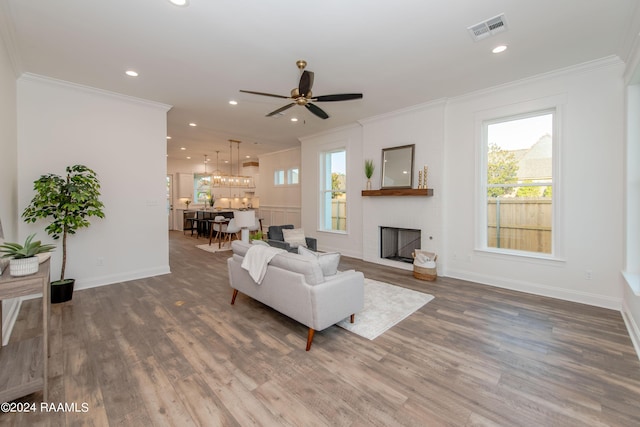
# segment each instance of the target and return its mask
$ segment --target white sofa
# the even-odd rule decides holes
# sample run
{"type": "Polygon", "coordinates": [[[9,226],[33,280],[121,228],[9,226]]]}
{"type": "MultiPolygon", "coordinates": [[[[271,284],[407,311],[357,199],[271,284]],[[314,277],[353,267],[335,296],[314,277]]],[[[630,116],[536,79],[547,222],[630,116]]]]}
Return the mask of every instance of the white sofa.
{"type": "Polygon", "coordinates": [[[284,252],[275,255],[269,263],[261,284],[257,284],[245,269],[241,267],[245,254],[252,245],[239,241],[232,242],[233,256],[227,260],[230,282],[230,286],[234,289],[231,304],[234,304],[238,291],[243,293],[293,319],[309,327],[306,350],[310,349],[315,331],[320,331],[348,317],[354,322],[355,313],[359,312],[364,307],[364,273],[352,270],[325,277],[317,259],[311,259],[294,253],[284,252]]]}

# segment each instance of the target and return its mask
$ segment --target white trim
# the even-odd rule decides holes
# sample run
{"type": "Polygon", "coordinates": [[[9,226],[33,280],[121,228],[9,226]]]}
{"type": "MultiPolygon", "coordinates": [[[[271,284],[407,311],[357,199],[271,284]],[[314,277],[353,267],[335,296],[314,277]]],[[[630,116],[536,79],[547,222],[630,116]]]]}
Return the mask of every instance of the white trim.
{"type": "Polygon", "coordinates": [[[448,269],[443,275],[453,278],[506,289],[574,302],[605,308],[620,311],[622,304],[622,299],[614,297],[571,290],[561,289],[554,286],[549,286],[537,283],[520,280],[510,279],[506,279],[499,276],[490,276],[464,270],[454,269],[448,269]]]}
{"type": "Polygon", "coordinates": [[[30,73],[23,73],[18,80],[22,80],[38,82],[56,86],[61,86],[73,90],[80,91],[86,93],[91,93],[114,98],[118,100],[136,104],[140,104],[149,107],[155,108],[165,112],[169,111],[172,107],[171,105],[143,99],[105,90],[70,82],[39,75],[30,73]]]}
{"type": "Polygon", "coordinates": [[[633,273],[622,271],[622,275],[631,291],[637,296],[640,296],[640,273],[633,273]]]}
{"type": "Polygon", "coordinates": [[[630,309],[625,301],[623,301],[623,306],[621,312],[624,322],[628,332],[637,355],[640,360],[640,328],[636,322],[631,314],[630,309]]]}
{"type": "Polygon", "coordinates": [[[397,110],[366,118],[356,121],[362,125],[363,125],[400,116],[433,108],[445,106],[448,102],[447,98],[440,98],[435,100],[411,106],[397,110]]]}
{"type": "MultiPolygon", "coordinates": [[[[301,143],[306,140],[318,138],[318,137],[330,135],[336,133],[341,133],[353,129],[361,129],[362,126],[359,122],[355,124],[350,124],[330,129],[324,131],[309,135],[298,137],[298,139],[301,143]]],[[[274,154],[273,152],[268,154],[274,154]]]]}
{"type": "Polygon", "coordinates": [[[18,47],[16,33],[12,14],[8,2],[2,1],[0,4],[0,38],[3,42],[8,54],[11,65],[15,75],[17,78],[23,71],[23,67],[18,47]]]}
{"type": "Polygon", "coordinates": [[[525,85],[541,81],[546,81],[553,78],[571,75],[575,73],[584,73],[593,71],[598,69],[616,66],[625,63],[617,56],[614,55],[568,67],[536,75],[522,79],[513,81],[472,92],[449,98],[449,103],[461,102],[465,102],[475,98],[484,96],[489,94],[493,94],[497,91],[514,88],[525,85]]]}
{"type": "MultiPolygon", "coordinates": [[[[482,251],[502,253],[517,256],[521,254],[516,251],[502,251],[497,248],[487,248],[486,243],[487,218],[486,199],[486,184],[487,166],[486,162],[487,146],[486,124],[520,117],[530,117],[548,112],[553,114],[553,156],[552,161],[553,165],[552,246],[552,252],[549,258],[559,260],[564,257],[565,242],[563,237],[564,233],[564,207],[562,203],[562,170],[561,163],[563,144],[563,137],[562,133],[564,116],[563,112],[567,99],[566,93],[546,97],[528,100],[514,104],[500,106],[475,112],[475,148],[476,166],[475,223],[476,227],[474,244],[477,251],[482,251]]],[[[529,256],[528,252],[523,252],[521,256],[529,256]]]]}
{"type": "MultiPolygon", "coordinates": [[[[13,304],[10,305],[6,311],[7,313],[7,320],[2,323],[2,341],[1,345],[4,346],[8,344],[11,334],[19,313],[21,307],[22,301],[25,298],[22,297],[13,299],[13,304]]],[[[2,302],[0,300],[0,305],[2,302]]]]}

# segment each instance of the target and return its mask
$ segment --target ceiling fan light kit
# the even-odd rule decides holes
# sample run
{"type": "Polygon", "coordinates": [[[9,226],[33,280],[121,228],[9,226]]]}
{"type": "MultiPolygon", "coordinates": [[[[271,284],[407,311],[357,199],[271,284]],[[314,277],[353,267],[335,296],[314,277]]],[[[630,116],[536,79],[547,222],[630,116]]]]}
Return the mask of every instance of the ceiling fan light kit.
{"type": "Polygon", "coordinates": [[[240,92],[264,96],[274,97],[284,99],[289,99],[294,101],[286,105],[267,114],[266,117],[281,116],[283,112],[296,105],[303,106],[313,114],[318,117],[324,119],[329,118],[329,115],[323,110],[311,102],[331,102],[362,99],[364,94],[358,93],[351,93],[327,95],[313,97],[312,90],[314,79],[314,73],[305,69],[307,62],[304,60],[299,60],[295,63],[301,72],[301,76],[299,82],[298,87],[292,89],[289,96],[278,95],[269,93],[244,90],[240,90],[240,92]]]}

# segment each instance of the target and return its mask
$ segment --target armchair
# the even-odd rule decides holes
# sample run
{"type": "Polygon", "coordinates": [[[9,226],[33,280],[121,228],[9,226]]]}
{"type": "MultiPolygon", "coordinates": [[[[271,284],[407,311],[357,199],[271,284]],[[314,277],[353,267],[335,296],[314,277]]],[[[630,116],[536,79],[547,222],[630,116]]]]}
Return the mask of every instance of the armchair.
{"type": "MultiPolygon", "coordinates": [[[[285,242],[284,237],[282,230],[285,229],[294,229],[294,226],[290,224],[286,225],[276,226],[269,226],[267,243],[272,246],[287,250],[289,252],[297,253],[297,247],[292,247],[289,243],[285,242]]],[[[317,240],[314,238],[305,236],[307,248],[317,252],[317,240]]]]}

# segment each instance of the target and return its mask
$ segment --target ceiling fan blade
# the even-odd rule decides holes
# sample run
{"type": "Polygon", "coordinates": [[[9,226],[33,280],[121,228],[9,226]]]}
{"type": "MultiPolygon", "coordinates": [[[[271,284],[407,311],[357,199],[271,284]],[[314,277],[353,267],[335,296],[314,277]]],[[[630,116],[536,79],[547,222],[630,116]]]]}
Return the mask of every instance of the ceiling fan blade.
{"type": "Polygon", "coordinates": [[[307,109],[315,115],[323,119],[325,119],[329,118],[328,114],[320,108],[313,104],[309,103],[305,104],[305,106],[307,109]]]}
{"type": "Polygon", "coordinates": [[[310,92],[312,88],[314,79],[314,73],[310,71],[305,70],[302,74],[300,80],[298,89],[301,96],[307,96],[310,92]]]}
{"type": "Polygon", "coordinates": [[[273,111],[265,116],[267,117],[270,117],[278,114],[290,108],[295,105],[295,103],[291,103],[274,111],[273,111]]]}
{"type": "Polygon", "coordinates": [[[326,102],[341,101],[359,99],[363,99],[363,94],[359,93],[351,93],[347,94],[339,94],[327,95],[314,97],[311,99],[315,102],[326,102]]]}
{"type": "Polygon", "coordinates": [[[289,97],[287,96],[278,95],[274,94],[260,92],[243,90],[239,90],[240,92],[253,94],[265,96],[274,97],[285,99],[289,99],[289,97]]]}

